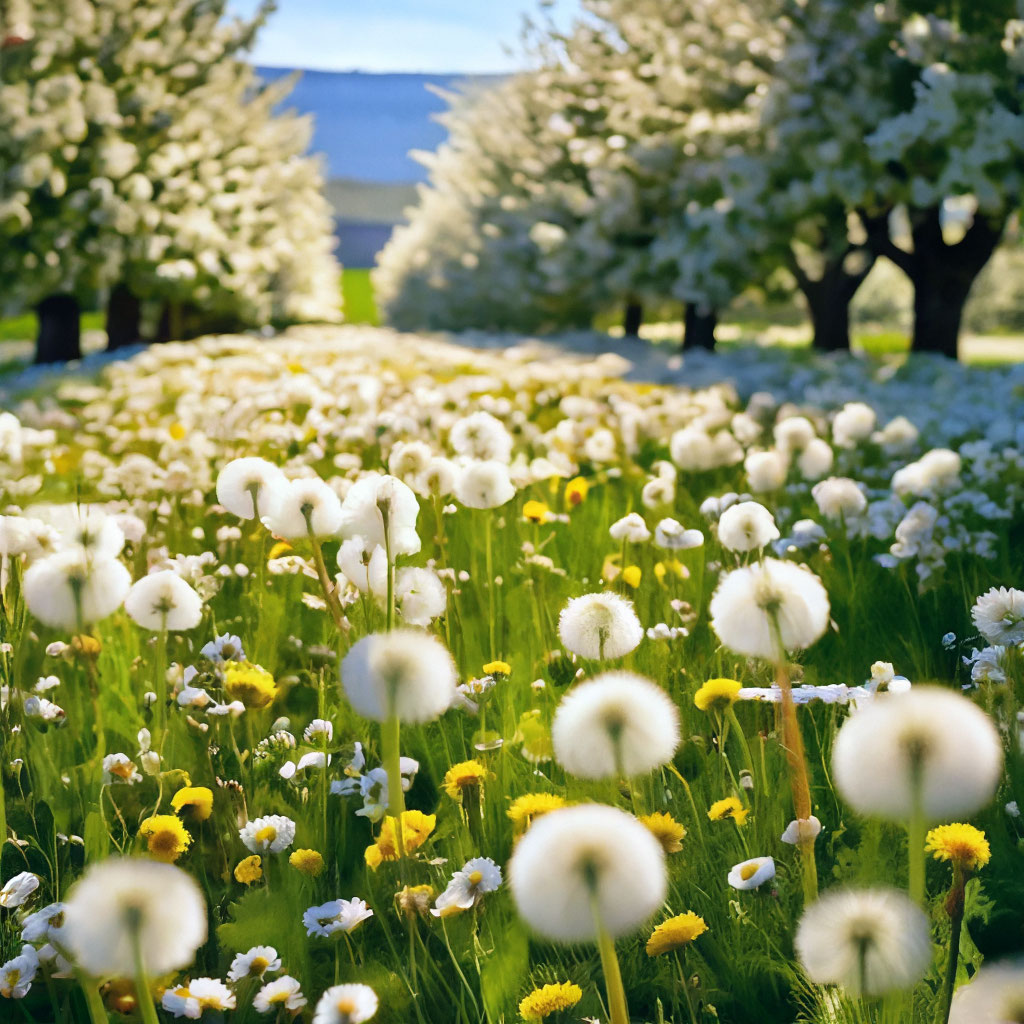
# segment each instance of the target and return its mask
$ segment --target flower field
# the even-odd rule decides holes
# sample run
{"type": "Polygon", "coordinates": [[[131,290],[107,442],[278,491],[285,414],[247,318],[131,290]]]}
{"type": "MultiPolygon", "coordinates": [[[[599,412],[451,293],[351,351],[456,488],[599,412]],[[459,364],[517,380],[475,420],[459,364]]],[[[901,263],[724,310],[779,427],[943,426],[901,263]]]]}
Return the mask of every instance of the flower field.
{"type": "Polygon", "coordinates": [[[922,356],[904,365],[772,353],[689,357],[660,383],[627,380],[625,361],[514,347],[475,349],[380,329],[304,327],[267,340],[235,335],[156,347],[9,402],[0,417],[0,659],[3,801],[0,805],[0,1013],[5,1022],[171,1021],[465,1024],[529,1021],[673,1024],[982,1024],[1021,1020],[1022,797],[1023,579],[1024,369],[976,370],[922,356]]]}

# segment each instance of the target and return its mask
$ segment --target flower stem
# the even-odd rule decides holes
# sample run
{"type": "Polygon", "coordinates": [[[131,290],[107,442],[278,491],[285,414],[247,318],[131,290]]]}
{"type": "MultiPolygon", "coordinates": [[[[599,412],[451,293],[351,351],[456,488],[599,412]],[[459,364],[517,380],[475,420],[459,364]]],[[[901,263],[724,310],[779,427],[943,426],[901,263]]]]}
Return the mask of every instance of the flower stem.
{"type": "Polygon", "coordinates": [[[496,646],[495,588],[493,566],[492,533],[492,515],[488,512],[485,519],[485,568],[487,579],[488,599],[489,637],[489,657],[493,659],[498,657],[496,646]]]}
{"type": "Polygon", "coordinates": [[[595,909],[595,922],[597,926],[597,939],[606,989],[610,1024],[629,1024],[627,1004],[619,965],[613,939],[600,923],[595,909]]]}
{"type": "Polygon", "coordinates": [[[923,803],[923,784],[921,759],[916,757],[912,759],[911,770],[912,809],[908,829],[908,861],[909,895],[917,903],[923,907],[926,897],[925,864],[926,823],[923,803]]]}
{"type": "Polygon", "coordinates": [[[954,864],[952,885],[945,906],[950,918],[951,930],[946,969],[942,987],[937,1024],[948,1024],[959,961],[960,941],[964,917],[965,883],[965,872],[959,864],[954,864]]]}
{"type": "Polygon", "coordinates": [[[89,1016],[90,1024],[108,1024],[109,1017],[96,984],[83,976],[79,976],[79,982],[83,992],[89,1016]]]}
{"type": "Polygon", "coordinates": [[[134,964],[134,982],[139,1009],[143,1024],[159,1024],[151,990],[147,980],[143,962],[141,944],[140,922],[136,922],[130,926],[132,934],[132,945],[134,964]]]}
{"type": "Polygon", "coordinates": [[[405,810],[400,763],[400,722],[396,714],[391,714],[382,725],[382,744],[383,762],[388,780],[388,815],[394,819],[396,851],[401,862],[405,856],[402,817],[405,810]]]}

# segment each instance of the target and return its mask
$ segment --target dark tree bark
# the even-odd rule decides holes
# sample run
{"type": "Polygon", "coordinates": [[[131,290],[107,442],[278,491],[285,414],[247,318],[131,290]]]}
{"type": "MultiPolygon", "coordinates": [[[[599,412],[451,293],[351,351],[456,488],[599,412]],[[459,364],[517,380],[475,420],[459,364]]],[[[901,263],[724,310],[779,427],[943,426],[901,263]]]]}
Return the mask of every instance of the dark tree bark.
{"type": "Polygon", "coordinates": [[[978,214],[962,239],[952,246],[943,241],[939,207],[924,210],[913,211],[911,218],[913,251],[909,252],[895,245],[888,233],[887,216],[869,217],[862,213],[861,218],[869,232],[869,242],[878,254],[885,256],[906,272],[914,287],[914,321],[912,351],[934,352],[956,359],[958,354],[958,342],[964,307],[974,282],[999,243],[1008,219],[1005,212],[991,219],[978,214]]]}
{"type": "Polygon", "coordinates": [[[108,302],[106,314],[106,331],[108,339],[107,350],[113,350],[135,344],[141,339],[140,324],[141,306],[140,301],[125,284],[118,284],[111,292],[108,302]]]}
{"type": "Polygon", "coordinates": [[[628,337],[635,337],[639,336],[640,328],[643,322],[643,308],[641,303],[634,299],[629,299],[626,304],[623,319],[623,327],[624,335],[628,337]]]}
{"type": "Polygon", "coordinates": [[[702,307],[694,303],[686,303],[684,319],[684,348],[701,348],[707,350],[714,350],[716,343],[715,331],[717,326],[717,314],[715,310],[702,307]]]}
{"type": "Polygon", "coordinates": [[[35,359],[36,364],[64,362],[81,358],[80,333],[80,307],[77,299],[71,294],[60,294],[47,297],[36,306],[38,325],[35,359]]]}
{"type": "Polygon", "coordinates": [[[850,329],[850,306],[854,296],[873,266],[876,258],[872,251],[851,244],[842,254],[825,259],[824,271],[819,279],[811,279],[800,265],[793,253],[790,257],[790,268],[807,303],[812,322],[814,347],[824,351],[849,351],[851,346],[850,329]],[[865,254],[864,267],[852,275],[845,268],[847,258],[860,250],[865,254]]]}

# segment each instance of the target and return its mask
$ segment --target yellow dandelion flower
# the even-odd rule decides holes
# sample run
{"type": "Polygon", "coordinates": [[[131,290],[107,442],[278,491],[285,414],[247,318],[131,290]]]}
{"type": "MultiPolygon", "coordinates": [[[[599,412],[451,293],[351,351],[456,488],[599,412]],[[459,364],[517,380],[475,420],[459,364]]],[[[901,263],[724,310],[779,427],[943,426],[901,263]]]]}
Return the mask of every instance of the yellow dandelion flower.
{"type": "Polygon", "coordinates": [[[512,671],[511,664],[500,660],[494,660],[483,665],[482,670],[485,675],[495,675],[510,676],[512,671]]]}
{"type": "Polygon", "coordinates": [[[630,588],[635,589],[639,586],[642,578],[642,571],[638,565],[630,565],[623,570],[622,575],[622,579],[630,588]]]}
{"type": "Polygon", "coordinates": [[[318,877],[324,869],[324,859],[318,851],[310,849],[296,849],[289,857],[289,864],[293,867],[310,877],[318,877]]]}
{"type": "Polygon", "coordinates": [[[572,1008],[582,999],[582,990],[578,985],[567,982],[548,984],[529,993],[519,1004],[520,1016],[526,1021],[542,1020],[555,1012],[572,1008]]]}
{"type": "Polygon", "coordinates": [[[525,503],[523,509],[523,515],[525,519],[531,522],[541,524],[545,523],[548,519],[550,515],[549,507],[544,503],[536,500],[530,500],[525,503]]]}
{"type": "Polygon", "coordinates": [[[206,787],[195,787],[187,786],[178,790],[172,797],[171,804],[173,811],[180,815],[184,812],[184,816],[188,816],[200,821],[208,820],[212,814],[213,796],[212,791],[206,787]]]}
{"type": "Polygon", "coordinates": [[[984,832],[968,824],[954,823],[933,828],[927,835],[925,848],[937,861],[947,861],[964,870],[977,870],[984,867],[989,863],[991,856],[990,846],[984,832]]]}
{"type": "Polygon", "coordinates": [[[192,837],[175,815],[154,815],[142,822],[139,829],[139,835],[146,839],[148,852],[156,859],[169,863],[176,861],[192,842],[192,837]]]}
{"type": "Polygon", "coordinates": [[[72,638],[71,645],[76,654],[86,658],[97,658],[102,650],[102,644],[99,639],[85,634],[80,634],[72,638]]]}
{"type": "Polygon", "coordinates": [[[293,549],[291,544],[286,541],[282,540],[277,542],[272,546],[268,555],[268,561],[271,561],[284,555],[293,549]]]}
{"type": "Polygon", "coordinates": [[[526,830],[533,820],[542,815],[565,806],[567,802],[558,795],[546,793],[524,794],[513,801],[506,813],[518,829],[526,830]]]}
{"type": "MultiPolygon", "coordinates": [[[[402,813],[402,833],[404,850],[407,855],[419,848],[431,834],[436,824],[436,815],[426,815],[419,811],[411,810],[402,813]]],[[[375,870],[385,861],[394,861],[399,859],[396,841],[394,818],[386,817],[376,842],[365,850],[364,858],[367,865],[375,870]]]]}
{"type": "Polygon", "coordinates": [[[233,873],[236,881],[246,885],[250,885],[258,881],[262,878],[263,874],[261,863],[261,857],[258,855],[252,855],[245,858],[236,865],[233,873]]]}
{"type": "Polygon", "coordinates": [[[178,441],[183,440],[187,433],[186,427],[180,422],[174,422],[169,429],[169,434],[173,440],[178,441]]]}
{"type": "Polygon", "coordinates": [[[682,848],[681,840],[686,836],[686,828],[667,813],[658,812],[643,816],[638,819],[658,840],[667,854],[679,852],[682,848]]]}
{"type": "Polygon", "coordinates": [[[224,689],[231,700],[238,700],[248,709],[260,709],[268,707],[277,695],[278,689],[271,674],[261,667],[247,662],[226,662],[224,668],[224,689]]]}
{"type": "Polygon", "coordinates": [[[737,797],[728,797],[712,804],[707,814],[708,818],[713,821],[732,820],[739,826],[744,825],[749,814],[749,810],[743,807],[742,803],[737,797]]]}
{"type": "Polygon", "coordinates": [[[677,559],[669,559],[671,560],[660,561],[655,564],[654,569],[655,576],[659,583],[664,583],[665,577],[671,574],[681,579],[685,579],[689,577],[689,570],[677,559]]]}
{"type": "Polygon", "coordinates": [[[574,507],[579,505],[586,499],[589,489],[589,485],[585,478],[577,477],[568,482],[565,491],[565,500],[569,505],[574,507]]]}
{"type": "Polygon", "coordinates": [[[442,783],[442,787],[449,797],[461,803],[464,789],[471,787],[479,787],[487,778],[493,778],[493,774],[487,768],[475,759],[455,764],[447,772],[442,783]]]}
{"type": "Polygon", "coordinates": [[[722,711],[733,705],[738,698],[741,685],[738,681],[726,678],[715,678],[707,681],[697,690],[694,696],[694,704],[701,711],[715,710],[722,711]]]}
{"type": "Polygon", "coordinates": [[[690,911],[676,916],[658,925],[652,933],[646,944],[646,953],[651,957],[663,954],[682,947],[692,942],[709,929],[702,918],[690,911]]]}

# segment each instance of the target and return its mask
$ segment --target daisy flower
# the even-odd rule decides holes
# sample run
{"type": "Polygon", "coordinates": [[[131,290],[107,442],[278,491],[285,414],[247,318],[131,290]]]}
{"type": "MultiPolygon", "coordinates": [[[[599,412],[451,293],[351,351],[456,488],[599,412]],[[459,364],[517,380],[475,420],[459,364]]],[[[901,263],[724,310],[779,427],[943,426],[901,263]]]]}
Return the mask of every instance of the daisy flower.
{"type": "Polygon", "coordinates": [[[283,1009],[294,1013],[306,1005],[307,1001],[301,991],[301,986],[298,980],[288,975],[282,976],[262,986],[253,999],[253,1007],[258,1013],[265,1014],[279,1011],[283,1009]]]}
{"type": "Polygon", "coordinates": [[[237,954],[232,961],[228,974],[228,980],[236,983],[247,978],[262,978],[264,974],[277,972],[281,967],[281,961],[275,949],[269,946],[254,946],[244,953],[237,954]]]}
{"type": "Polygon", "coordinates": [[[279,853],[292,844],[295,836],[295,822],[289,818],[279,815],[271,815],[255,819],[247,823],[239,832],[239,836],[245,847],[253,853],[279,853]]]}
{"type": "Polygon", "coordinates": [[[306,928],[308,936],[328,937],[339,932],[350,933],[364,921],[373,916],[373,912],[363,900],[356,898],[350,900],[341,899],[330,901],[322,905],[308,908],[303,915],[303,924],[306,928]]]}

